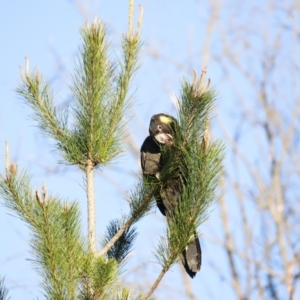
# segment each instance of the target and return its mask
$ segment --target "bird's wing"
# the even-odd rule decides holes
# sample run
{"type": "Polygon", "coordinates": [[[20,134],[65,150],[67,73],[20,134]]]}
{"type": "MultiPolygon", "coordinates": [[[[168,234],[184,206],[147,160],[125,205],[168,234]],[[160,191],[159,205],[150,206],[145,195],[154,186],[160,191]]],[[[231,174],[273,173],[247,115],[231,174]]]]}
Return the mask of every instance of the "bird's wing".
{"type": "MultiPolygon", "coordinates": [[[[149,175],[157,180],[159,176],[156,176],[159,174],[161,166],[161,152],[159,147],[150,135],[145,140],[141,148],[141,165],[143,173],[144,177],[145,176],[149,175]]],[[[161,197],[159,193],[158,193],[153,197],[155,197],[157,205],[161,213],[165,216],[166,214],[166,209],[161,197]]]]}
{"type": "Polygon", "coordinates": [[[161,154],[159,146],[157,145],[151,136],[148,136],[145,140],[141,148],[141,165],[143,172],[143,174],[151,175],[155,176],[160,170],[160,164],[161,154]]]}

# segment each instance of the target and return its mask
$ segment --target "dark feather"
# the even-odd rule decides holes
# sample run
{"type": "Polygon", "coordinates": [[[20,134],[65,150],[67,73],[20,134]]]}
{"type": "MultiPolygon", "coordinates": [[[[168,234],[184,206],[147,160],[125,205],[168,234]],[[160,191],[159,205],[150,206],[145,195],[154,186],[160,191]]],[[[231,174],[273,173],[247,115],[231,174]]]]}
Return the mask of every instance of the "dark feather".
{"type": "Polygon", "coordinates": [[[146,174],[154,176],[158,173],[159,173],[161,167],[160,165],[161,153],[160,149],[158,145],[153,139],[151,136],[148,136],[143,143],[140,152],[141,150],[141,164],[143,172],[143,174],[146,174]]]}
{"type": "Polygon", "coordinates": [[[190,243],[187,245],[186,249],[182,252],[181,257],[182,262],[185,269],[188,275],[192,278],[194,278],[197,272],[200,271],[202,259],[202,253],[200,243],[198,237],[197,238],[195,234],[195,239],[190,243]]]}
{"type": "MultiPolygon", "coordinates": [[[[143,175],[146,177],[152,177],[152,179],[157,180],[157,177],[161,168],[161,153],[160,148],[158,145],[151,136],[148,136],[143,143],[140,151],[141,153],[141,166],[143,171],[143,175]]],[[[159,193],[155,195],[157,206],[162,214],[165,216],[166,214],[166,210],[162,200],[159,193]]]]}

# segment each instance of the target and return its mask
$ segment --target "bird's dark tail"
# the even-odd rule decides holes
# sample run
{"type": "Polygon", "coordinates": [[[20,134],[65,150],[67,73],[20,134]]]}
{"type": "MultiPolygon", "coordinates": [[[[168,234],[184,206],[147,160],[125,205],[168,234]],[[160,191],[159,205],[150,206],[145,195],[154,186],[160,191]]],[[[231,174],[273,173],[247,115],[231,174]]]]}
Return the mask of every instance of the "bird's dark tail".
{"type": "Polygon", "coordinates": [[[182,262],[185,269],[188,274],[191,278],[195,277],[196,273],[200,271],[202,258],[202,255],[200,243],[198,238],[197,236],[194,240],[187,245],[185,250],[182,252],[181,257],[182,262]]]}

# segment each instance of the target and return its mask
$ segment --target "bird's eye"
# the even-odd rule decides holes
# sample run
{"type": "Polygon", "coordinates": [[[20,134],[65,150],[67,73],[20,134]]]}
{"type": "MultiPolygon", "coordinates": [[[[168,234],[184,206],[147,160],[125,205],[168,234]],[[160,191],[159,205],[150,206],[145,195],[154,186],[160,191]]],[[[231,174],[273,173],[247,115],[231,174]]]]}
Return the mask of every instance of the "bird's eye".
{"type": "Polygon", "coordinates": [[[158,130],[161,130],[163,128],[161,127],[163,126],[159,125],[157,126],[158,130]]]}

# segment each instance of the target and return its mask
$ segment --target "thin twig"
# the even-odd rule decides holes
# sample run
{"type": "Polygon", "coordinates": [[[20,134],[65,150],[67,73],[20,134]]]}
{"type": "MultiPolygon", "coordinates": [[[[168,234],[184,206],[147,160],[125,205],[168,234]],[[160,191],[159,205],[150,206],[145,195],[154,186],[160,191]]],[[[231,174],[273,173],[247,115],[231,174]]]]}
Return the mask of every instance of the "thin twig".
{"type": "MultiPolygon", "coordinates": [[[[153,293],[161,281],[166,272],[169,270],[169,266],[168,266],[169,264],[167,263],[164,267],[156,280],[148,292],[145,297],[145,299],[148,299],[153,293]]],[[[170,262],[170,258],[169,260],[168,262],[170,262]]]]}
{"type": "Polygon", "coordinates": [[[225,191],[222,191],[222,195],[220,198],[221,219],[222,219],[223,226],[225,238],[225,247],[227,256],[233,281],[233,287],[237,293],[238,299],[243,299],[242,294],[242,290],[240,281],[240,277],[237,271],[236,265],[233,256],[234,252],[231,250],[236,248],[235,247],[230,232],[228,216],[228,213],[225,201],[224,196],[223,197],[225,191]]]}

